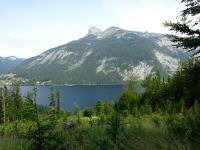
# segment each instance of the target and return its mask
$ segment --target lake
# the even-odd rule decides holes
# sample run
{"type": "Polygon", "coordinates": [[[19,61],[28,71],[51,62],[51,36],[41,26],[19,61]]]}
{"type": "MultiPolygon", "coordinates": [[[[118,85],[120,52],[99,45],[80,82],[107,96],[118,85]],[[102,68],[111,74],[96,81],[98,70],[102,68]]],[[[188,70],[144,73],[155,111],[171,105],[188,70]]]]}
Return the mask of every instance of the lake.
{"type": "MultiPolygon", "coordinates": [[[[59,89],[61,93],[61,106],[67,111],[72,111],[74,108],[75,104],[76,104],[82,109],[89,107],[94,106],[98,100],[109,101],[113,100],[117,100],[122,93],[124,89],[124,85],[75,85],[73,86],[55,86],[55,89],[59,89]]],[[[49,104],[50,86],[37,86],[37,103],[43,105],[47,105],[49,104]]],[[[21,92],[23,96],[26,96],[27,92],[33,90],[34,86],[22,86],[21,88],[21,92]]]]}

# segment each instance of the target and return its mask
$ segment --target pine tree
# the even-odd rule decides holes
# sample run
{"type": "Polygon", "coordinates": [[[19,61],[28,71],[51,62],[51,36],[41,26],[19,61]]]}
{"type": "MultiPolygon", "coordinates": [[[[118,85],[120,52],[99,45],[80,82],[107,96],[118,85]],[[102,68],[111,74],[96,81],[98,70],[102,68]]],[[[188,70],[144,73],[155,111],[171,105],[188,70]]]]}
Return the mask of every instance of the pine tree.
{"type": "Polygon", "coordinates": [[[189,51],[194,51],[194,54],[196,54],[200,53],[200,49],[196,49],[200,47],[200,29],[199,31],[200,20],[199,16],[200,12],[200,1],[198,0],[182,0],[181,3],[184,3],[186,7],[186,9],[182,10],[181,13],[180,17],[180,21],[176,22],[173,22],[169,21],[164,23],[164,25],[170,29],[172,31],[174,31],[178,33],[180,33],[184,36],[171,35],[169,36],[172,40],[174,42],[178,44],[174,44],[178,47],[182,47],[188,50],[189,51]]]}
{"type": "Polygon", "coordinates": [[[12,118],[12,113],[11,106],[12,108],[11,103],[12,103],[11,100],[10,93],[7,87],[8,86],[4,86],[3,90],[3,94],[4,106],[4,123],[7,122],[9,122],[10,118],[12,118]]]}
{"type": "Polygon", "coordinates": [[[108,124],[110,128],[109,127],[108,133],[111,134],[112,140],[115,146],[117,146],[118,139],[121,133],[123,125],[124,125],[121,114],[117,111],[116,111],[112,114],[111,118],[107,121],[107,125],[108,124]]]}
{"type": "Polygon", "coordinates": [[[37,89],[38,88],[34,87],[33,92],[33,100],[35,113],[34,117],[35,115],[34,121],[35,121],[37,125],[36,130],[33,135],[32,133],[31,136],[33,136],[33,137],[35,144],[33,147],[36,147],[36,149],[41,150],[43,149],[43,141],[44,141],[42,137],[42,132],[41,123],[39,117],[38,109],[36,101],[37,101],[37,89]]]}
{"type": "Polygon", "coordinates": [[[59,118],[61,105],[61,99],[60,92],[58,89],[56,92],[56,113],[58,118],[59,118]]]}
{"type": "Polygon", "coordinates": [[[101,115],[103,112],[104,106],[104,102],[100,100],[98,100],[96,104],[96,109],[97,115],[101,115]]]}
{"type": "Polygon", "coordinates": [[[34,113],[33,118],[34,116],[33,120],[37,122],[38,125],[39,123],[39,116],[37,104],[37,88],[35,87],[34,86],[32,95],[34,108],[34,113]]]}
{"type": "Polygon", "coordinates": [[[36,119],[35,118],[35,110],[33,98],[33,93],[32,92],[28,92],[24,102],[23,103],[23,119],[32,120],[36,119]]]}
{"type": "Polygon", "coordinates": [[[55,109],[56,104],[55,99],[55,92],[53,87],[52,86],[50,90],[50,94],[49,101],[50,101],[49,106],[53,109],[55,109]]]}
{"type": "Polygon", "coordinates": [[[51,87],[50,91],[50,95],[49,99],[50,103],[49,102],[50,110],[49,114],[50,116],[49,115],[51,122],[52,120],[52,124],[55,120],[56,118],[56,102],[55,97],[56,95],[53,87],[51,87]]]}
{"type": "Polygon", "coordinates": [[[3,123],[4,118],[4,114],[3,103],[3,88],[0,88],[0,124],[3,123]]]}
{"type": "Polygon", "coordinates": [[[22,99],[20,91],[20,83],[16,82],[17,83],[13,83],[12,87],[13,89],[12,96],[14,104],[14,110],[15,116],[15,120],[18,121],[21,119],[22,115],[22,99]]]}
{"type": "Polygon", "coordinates": [[[164,92],[163,93],[164,85],[164,81],[162,80],[160,75],[158,71],[154,76],[152,75],[148,76],[144,82],[144,86],[146,89],[144,96],[144,98],[148,99],[154,111],[155,111],[157,107],[159,107],[162,103],[162,95],[164,92]]]}

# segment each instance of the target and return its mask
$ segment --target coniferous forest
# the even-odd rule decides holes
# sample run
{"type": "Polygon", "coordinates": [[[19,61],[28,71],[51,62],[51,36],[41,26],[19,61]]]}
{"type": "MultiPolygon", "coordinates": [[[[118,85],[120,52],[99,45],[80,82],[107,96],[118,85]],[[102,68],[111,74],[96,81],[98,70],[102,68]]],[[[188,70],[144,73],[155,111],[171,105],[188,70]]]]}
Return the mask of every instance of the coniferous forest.
{"type": "Polygon", "coordinates": [[[21,95],[19,82],[15,82],[10,86],[3,86],[0,90],[0,150],[8,150],[12,149],[19,150],[95,150],[128,150],[137,149],[174,150],[178,149],[189,150],[198,150],[200,147],[200,68],[199,49],[200,43],[199,18],[195,20],[190,18],[200,14],[200,4],[198,0],[182,0],[182,3],[186,4],[187,8],[182,11],[180,22],[166,22],[165,26],[176,32],[186,35],[180,37],[173,35],[169,36],[173,42],[178,43],[174,46],[186,48],[192,54],[190,59],[181,62],[177,71],[172,75],[167,78],[162,77],[159,72],[149,75],[143,80],[138,80],[134,77],[127,82],[127,87],[117,101],[104,102],[99,100],[94,107],[87,108],[82,111],[77,104],[73,112],[64,111],[61,105],[61,92],[52,86],[48,106],[37,105],[37,88],[35,88],[25,96],[21,95]],[[138,92],[138,87],[144,89],[143,92],[138,92]]]}

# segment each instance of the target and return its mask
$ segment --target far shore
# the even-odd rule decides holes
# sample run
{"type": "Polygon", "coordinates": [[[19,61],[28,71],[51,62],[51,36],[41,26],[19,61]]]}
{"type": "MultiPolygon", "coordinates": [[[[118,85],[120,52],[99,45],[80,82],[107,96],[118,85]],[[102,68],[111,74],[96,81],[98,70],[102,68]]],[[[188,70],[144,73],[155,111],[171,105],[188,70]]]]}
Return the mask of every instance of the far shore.
{"type": "MultiPolygon", "coordinates": [[[[21,84],[21,86],[123,86],[126,84],[21,84]]],[[[4,84],[0,84],[0,87],[3,87],[5,85],[7,86],[11,86],[11,84],[4,84]]]]}

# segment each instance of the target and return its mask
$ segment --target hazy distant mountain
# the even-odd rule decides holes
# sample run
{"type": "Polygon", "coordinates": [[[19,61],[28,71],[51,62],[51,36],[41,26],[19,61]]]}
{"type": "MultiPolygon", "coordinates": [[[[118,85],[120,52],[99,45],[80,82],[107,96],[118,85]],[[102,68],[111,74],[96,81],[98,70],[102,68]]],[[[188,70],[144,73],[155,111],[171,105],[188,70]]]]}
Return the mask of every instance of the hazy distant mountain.
{"type": "Polygon", "coordinates": [[[179,60],[186,57],[186,55],[182,50],[173,48],[171,42],[164,35],[152,33],[144,32],[127,31],[116,27],[111,27],[103,31],[100,30],[95,27],[91,27],[88,32],[83,38],[49,50],[35,57],[25,60],[16,70],[17,74],[26,78],[30,78],[35,80],[44,81],[52,80],[55,83],[82,84],[91,84],[120,83],[128,79],[133,75],[136,75],[143,79],[149,74],[159,70],[163,76],[173,73],[177,69],[179,60]]]}
{"type": "Polygon", "coordinates": [[[0,57],[0,73],[4,73],[14,70],[24,59],[19,58],[12,56],[8,57],[0,57]]]}

